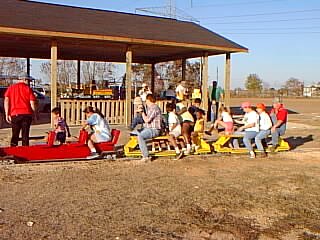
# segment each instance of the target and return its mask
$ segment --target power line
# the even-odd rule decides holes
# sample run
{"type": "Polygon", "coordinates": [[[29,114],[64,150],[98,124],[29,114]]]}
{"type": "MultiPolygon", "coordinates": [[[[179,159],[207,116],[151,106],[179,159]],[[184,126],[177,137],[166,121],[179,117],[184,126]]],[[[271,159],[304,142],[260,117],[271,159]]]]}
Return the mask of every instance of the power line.
{"type": "Polygon", "coordinates": [[[282,34],[286,35],[291,34],[320,34],[320,30],[319,32],[263,32],[265,33],[257,32],[245,32],[239,33],[241,32],[221,32],[218,34],[232,34],[249,35],[273,35],[282,34]]]}
{"type": "Polygon", "coordinates": [[[279,12],[261,13],[253,14],[235,15],[221,16],[209,17],[197,18],[200,19],[209,19],[226,18],[234,18],[243,17],[260,16],[272,15],[289,14],[294,13],[311,12],[320,11],[320,9],[310,9],[306,10],[302,10],[292,11],[279,12]]]}
{"type": "Polygon", "coordinates": [[[253,4],[257,4],[273,2],[285,1],[283,0],[267,0],[269,1],[263,0],[265,1],[251,1],[235,3],[216,4],[200,5],[196,5],[196,7],[193,3],[192,7],[195,8],[213,7],[221,7],[225,6],[240,5],[245,5],[249,4],[249,5],[253,4]]]}
{"type": "Polygon", "coordinates": [[[275,22],[280,22],[297,21],[314,20],[319,20],[320,18],[298,18],[296,19],[287,19],[271,20],[259,20],[245,21],[241,21],[225,22],[219,22],[203,23],[204,24],[208,25],[213,24],[231,24],[248,23],[258,23],[275,22]]]}
{"type": "MultiPolygon", "coordinates": [[[[307,27],[303,26],[301,27],[292,27],[276,28],[224,28],[220,31],[226,30],[230,31],[230,30],[234,31],[233,30],[237,31],[240,30],[256,30],[260,31],[265,30],[293,30],[310,29],[320,29],[320,26],[316,27],[307,27]]],[[[214,29],[217,31],[219,31],[219,29],[214,29]]]]}

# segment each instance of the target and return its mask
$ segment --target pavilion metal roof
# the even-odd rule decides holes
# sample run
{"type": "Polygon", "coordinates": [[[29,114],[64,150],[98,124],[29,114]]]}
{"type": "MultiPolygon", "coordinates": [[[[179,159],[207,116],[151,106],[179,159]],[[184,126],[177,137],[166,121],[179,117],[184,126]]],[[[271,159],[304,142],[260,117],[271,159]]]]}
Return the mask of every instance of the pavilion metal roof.
{"type": "Polygon", "coordinates": [[[0,17],[0,56],[43,58],[50,58],[50,46],[53,39],[58,42],[58,59],[69,59],[124,62],[126,49],[129,45],[132,49],[134,62],[152,63],[183,58],[189,58],[202,56],[206,52],[210,55],[238,52],[247,52],[248,49],[209,30],[195,23],[165,18],[147,16],[110,11],[84,8],[27,1],[13,0],[1,0],[0,17]]]}

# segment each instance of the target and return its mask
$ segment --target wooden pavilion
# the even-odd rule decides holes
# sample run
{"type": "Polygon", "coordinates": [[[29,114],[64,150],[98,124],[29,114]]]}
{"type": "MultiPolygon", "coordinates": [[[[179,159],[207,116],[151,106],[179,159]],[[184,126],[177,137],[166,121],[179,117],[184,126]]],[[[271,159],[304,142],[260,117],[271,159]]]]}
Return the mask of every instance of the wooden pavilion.
{"type": "MultiPolygon", "coordinates": [[[[57,106],[57,60],[78,60],[78,76],[80,80],[80,60],[91,61],[126,62],[126,100],[124,104],[124,123],[128,124],[131,120],[131,87],[132,83],[131,64],[136,63],[151,64],[153,71],[156,63],[180,59],[183,63],[182,70],[184,76],[186,58],[202,57],[202,95],[207,96],[208,68],[208,56],[225,54],[225,79],[224,83],[226,98],[226,105],[229,105],[230,97],[230,67],[231,53],[245,52],[249,50],[195,23],[165,18],[145,16],[118,12],[75,7],[18,0],[2,0],[0,11],[0,57],[14,57],[27,58],[28,69],[30,69],[30,58],[51,59],[51,91],[52,107],[57,106]]],[[[71,114],[79,117],[81,110],[77,106],[71,114]]],[[[203,101],[205,109],[209,103],[204,96],[203,101]]]]}

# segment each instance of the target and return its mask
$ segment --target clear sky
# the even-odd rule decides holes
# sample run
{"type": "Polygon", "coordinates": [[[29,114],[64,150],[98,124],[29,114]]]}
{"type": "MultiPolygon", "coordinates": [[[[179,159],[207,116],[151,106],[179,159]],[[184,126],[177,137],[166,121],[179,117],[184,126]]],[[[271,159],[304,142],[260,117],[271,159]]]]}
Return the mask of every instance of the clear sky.
{"type": "MultiPolygon", "coordinates": [[[[166,6],[169,2],[175,2],[176,6],[192,17],[199,20],[201,25],[249,49],[249,53],[231,54],[231,70],[232,88],[239,87],[243,88],[246,77],[253,72],[271,87],[279,88],[291,77],[298,78],[307,85],[320,81],[320,0],[194,0],[88,0],[37,0],[44,2],[126,12],[134,13],[136,8],[146,8],[166,6]]],[[[219,85],[223,86],[224,70],[224,56],[211,56],[209,60],[209,80],[217,79],[217,67],[219,85]]],[[[40,77],[38,63],[34,62],[32,74],[36,77],[40,77]]]]}

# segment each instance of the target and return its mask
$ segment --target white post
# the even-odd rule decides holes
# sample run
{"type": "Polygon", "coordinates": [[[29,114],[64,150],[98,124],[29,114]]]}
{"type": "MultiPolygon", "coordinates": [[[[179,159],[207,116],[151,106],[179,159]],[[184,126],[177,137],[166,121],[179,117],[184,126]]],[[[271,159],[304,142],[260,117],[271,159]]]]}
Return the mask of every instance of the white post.
{"type": "MultiPolygon", "coordinates": [[[[51,75],[50,73],[51,79],[51,109],[52,109],[57,106],[57,42],[55,41],[54,40],[51,44],[51,75]]],[[[51,117],[51,124],[53,127],[53,120],[51,117]]]]}
{"type": "Polygon", "coordinates": [[[230,107],[230,85],[231,79],[230,75],[231,63],[231,54],[229,53],[226,54],[225,69],[225,70],[224,88],[225,94],[224,99],[224,103],[226,107],[230,107]]]}
{"type": "Polygon", "coordinates": [[[132,51],[130,47],[128,47],[126,53],[126,113],[125,117],[126,121],[126,125],[129,126],[131,122],[131,93],[132,75],[132,51]]]}
{"type": "Polygon", "coordinates": [[[208,53],[205,53],[203,57],[202,58],[202,84],[202,104],[203,108],[207,113],[208,109],[208,53]]]}

